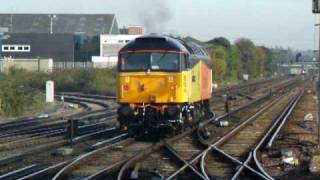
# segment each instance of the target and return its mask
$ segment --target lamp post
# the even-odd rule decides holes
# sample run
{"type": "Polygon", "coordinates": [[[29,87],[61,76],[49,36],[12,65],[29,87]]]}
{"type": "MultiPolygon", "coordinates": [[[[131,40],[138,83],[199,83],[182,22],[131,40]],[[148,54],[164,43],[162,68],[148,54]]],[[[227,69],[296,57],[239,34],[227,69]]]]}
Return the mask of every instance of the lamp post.
{"type": "Polygon", "coordinates": [[[4,67],[4,60],[2,56],[2,49],[3,51],[2,46],[3,40],[8,40],[6,39],[10,38],[10,35],[2,34],[0,34],[0,49],[1,47],[0,52],[0,82],[3,78],[3,75],[2,74],[4,69],[3,65],[4,67]]]}
{"type": "Polygon", "coordinates": [[[53,34],[53,20],[56,19],[56,15],[48,15],[48,16],[50,19],[50,34],[53,34]]]}
{"type": "MultiPolygon", "coordinates": [[[[320,144],[320,101],[319,103],[320,99],[320,28],[319,24],[315,24],[317,25],[316,26],[318,25],[319,27],[319,45],[318,49],[319,47],[318,56],[318,74],[317,91],[317,95],[318,111],[318,147],[320,144]]],[[[313,0],[313,7],[312,12],[315,14],[320,14],[320,0],[313,0]]]]}

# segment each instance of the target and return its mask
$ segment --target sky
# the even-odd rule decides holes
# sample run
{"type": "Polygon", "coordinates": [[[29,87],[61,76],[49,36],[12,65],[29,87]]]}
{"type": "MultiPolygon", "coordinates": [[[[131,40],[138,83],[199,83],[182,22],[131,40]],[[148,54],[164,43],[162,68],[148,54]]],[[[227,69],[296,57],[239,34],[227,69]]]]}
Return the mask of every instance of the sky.
{"type": "Polygon", "coordinates": [[[1,4],[0,9],[0,13],[115,13],[119,22],[120,26],[127,25],[141,25],[146,27],[148,32],[152,32],[185,36],[189,35],[201,40],[205,41],[222,36],[227,38],[233,42],[242,37],[251,39],[255,44],[270,47],[279,47],[297,49],[315,49],[315,37],[314,23],[317,21],[311,11],[311,0],[63,0],[11,0],[1,4]]]}

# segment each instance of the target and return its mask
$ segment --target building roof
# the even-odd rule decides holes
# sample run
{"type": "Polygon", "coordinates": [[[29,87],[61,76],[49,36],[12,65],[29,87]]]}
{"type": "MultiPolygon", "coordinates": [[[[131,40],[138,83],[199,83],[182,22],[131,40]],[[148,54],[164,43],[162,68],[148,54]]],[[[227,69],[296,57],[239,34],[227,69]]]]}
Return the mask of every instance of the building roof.
{"type": "Polygon", "coordinates": [[[0,14],[0,27],[4,28],[8,28],[10,33],[51,33],[51,22],[52,24],[52,32],[56,34],[57,33],[63,34],[66,33],[70,34],[77,33],[84,33],[88,35],[109,34],[118,34],[119,32],[118,25],[114,14],[0,14]]]}

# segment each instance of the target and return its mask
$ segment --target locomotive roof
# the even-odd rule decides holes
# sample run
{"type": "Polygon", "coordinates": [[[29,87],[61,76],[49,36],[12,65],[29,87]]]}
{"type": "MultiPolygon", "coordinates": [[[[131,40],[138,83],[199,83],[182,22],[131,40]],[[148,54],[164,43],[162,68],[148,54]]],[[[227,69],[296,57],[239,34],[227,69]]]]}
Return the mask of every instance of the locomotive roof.
{"type": "Polygon", "coordinates": [[[129,42],[126,46],[122,48],[120,52],[130,51],[149,50],[160,50],[169,51],[186,52],[197,55],[208,56],[205,50],[202,49],[201,46],[191,42],[186,42],[182,40],[167,36],[159,35],[146,35],[148,36],[144,36],[137,38],[133,41],[129,42]]]}

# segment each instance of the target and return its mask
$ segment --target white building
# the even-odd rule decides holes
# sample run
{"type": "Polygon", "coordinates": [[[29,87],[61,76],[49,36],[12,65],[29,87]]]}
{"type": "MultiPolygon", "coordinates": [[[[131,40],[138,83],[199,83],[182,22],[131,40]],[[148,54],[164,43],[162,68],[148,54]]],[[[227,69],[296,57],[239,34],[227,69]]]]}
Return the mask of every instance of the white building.
{"type": "Polygon", "coordinates": [[[92,61],[95,68],[100,68],[113,67],[117,65],[118,58],[118,54],[121,48],[123,47],[129,42],[143,35],[100,35],[100,56],[98,57],[96,56],[92,57],[92,61]]]}

